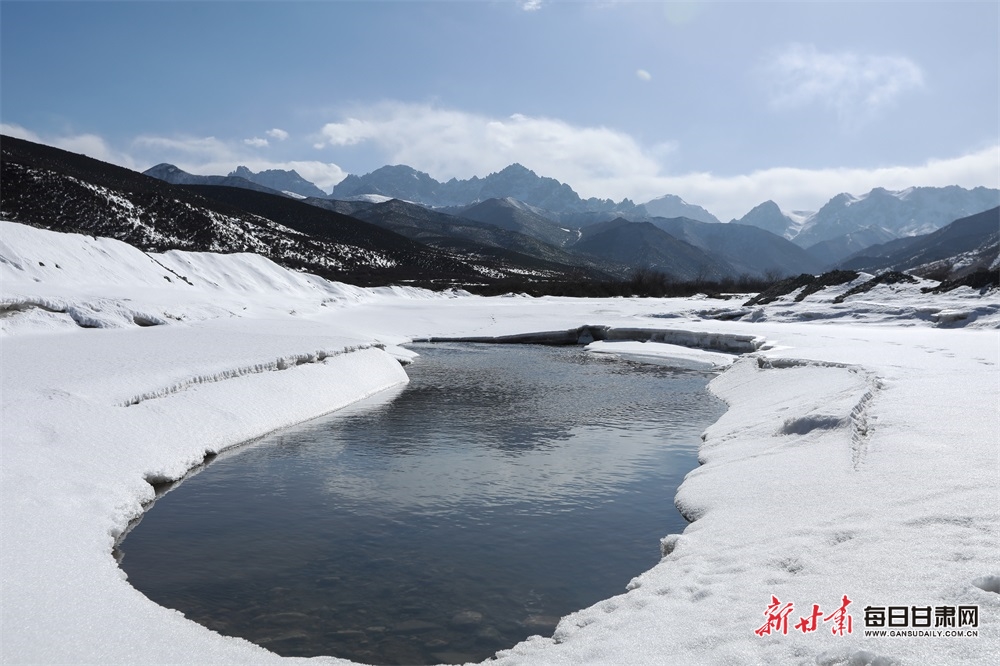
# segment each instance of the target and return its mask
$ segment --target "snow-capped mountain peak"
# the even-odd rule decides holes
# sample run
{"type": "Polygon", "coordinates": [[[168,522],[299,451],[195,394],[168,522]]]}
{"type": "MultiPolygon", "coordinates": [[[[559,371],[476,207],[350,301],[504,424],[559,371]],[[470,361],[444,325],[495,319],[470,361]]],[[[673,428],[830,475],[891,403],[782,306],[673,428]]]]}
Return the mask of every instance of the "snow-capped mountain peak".
{"type": "Polygon", "coordinates": [[[721,221],[703,207],[688,203],[678,196],[671,194],[666,194],[643,204],[643,206],[651,217],[675,218],[684,217],[698,221],[716,223],[721,221]]]}

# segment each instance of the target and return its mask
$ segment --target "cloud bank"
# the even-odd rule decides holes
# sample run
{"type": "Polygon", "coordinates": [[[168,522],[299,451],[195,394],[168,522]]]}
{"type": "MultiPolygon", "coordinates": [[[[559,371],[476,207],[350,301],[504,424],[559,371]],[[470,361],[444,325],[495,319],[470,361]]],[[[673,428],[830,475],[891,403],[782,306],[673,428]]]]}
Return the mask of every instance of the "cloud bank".
{"type": "Polygon", "coordinates": [[[791,109],[817,105],[833,110],[845,127],[852,127],[868,121],[907,92],[922,88],[924,84],[923,72],[917,64],[905,57],[861,54],[851,52],[823,53],[810,44],[791,44],[772,56],[763,68],[770,81],[772,106],[779,109],[791,109]]]}
{"type": "Polygon", "coordinates": [[[543,175],[550,176],[572,185],[613,178],[625,179],[658,173],[660,164],[627,134],[604,127],[578,127],[557,119],[516,114],[499,118],[420,104],[384,103],[358,111],[340,122],[328,123],[321,130],[322,141],[316,145],[336,148],[370,142],[393,164],[403,163],[427,172],[439,179],[462,178],[498,171],[515,161],[543,175]]]}

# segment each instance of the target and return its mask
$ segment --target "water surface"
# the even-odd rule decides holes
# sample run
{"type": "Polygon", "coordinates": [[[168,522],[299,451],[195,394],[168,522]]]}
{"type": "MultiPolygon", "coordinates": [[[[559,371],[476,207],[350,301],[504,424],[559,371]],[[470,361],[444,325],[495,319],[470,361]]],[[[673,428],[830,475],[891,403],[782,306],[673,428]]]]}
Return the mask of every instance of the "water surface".
{"type": "Polygon", "coordinates": [[[686,526],[672,504],[676,488],[695,462],[700,432],[723,413],[724,405],[704,389],[710,375],[612,359],[565,347],[415,344],[421,356],[408,369],[408,387],[279,433],[222,456],[157,501],[122,544],[122,566],[133,585],[155,601],[224,634],[244,637],[286,656],[333,655],[371,663],[431,663],[481,660],[534,634],[550,635],[559,617],[624,591],[628,581],[659,561],[659,539],[686,526]]]}

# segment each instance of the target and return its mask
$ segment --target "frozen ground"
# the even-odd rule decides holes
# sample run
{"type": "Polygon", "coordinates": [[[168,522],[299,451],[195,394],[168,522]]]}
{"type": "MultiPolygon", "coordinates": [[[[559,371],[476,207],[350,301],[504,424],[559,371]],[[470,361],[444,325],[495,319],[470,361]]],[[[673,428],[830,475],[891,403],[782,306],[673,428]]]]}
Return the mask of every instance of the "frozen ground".
{"type": "Polygon", "coordinates": [[[693,522],[683,534],[664,538],[662,563],[636,578],[623,594],[564,618],[552,638],[536,637],[498,655],[502,664],[603,663],[773,664],[987,664],[1000,652],[1000,332],[1000,297],[964,289],[941,296],[922,296],[916,284],[879,287],[836,306],[832,298],[852,285],[742,311],[737,302],[712,300],[479,298],[406,289],[362,290],[286,271],[259,257],[177,253],[151,256],[114,241],[46,232],[4,222],[0,226],[0,399],[0,655],[4,663],[261,663],[281,658],[240,639],[221,637],[148,600],[129,585],[110,554],[115,538],[154,495],[149,481],[177,478],[211,453],[405,382],[400,344],[414,338],[504,336],[570,330],[596,352],[651,356],[684,367],[700,364],[727,368],[710,386],[731,408],[705,433],[698,468],[688,475],[676,503],[693,522]],[[978,636],[911,636],[865,636],[865,607],[978,607],[978,636]],[[779,617],[791,602],[786,635],[777,627],[758,637],[773,596],[779,617]],[[836,612],[847,596],[853,631],[835,636],[836,612]],[[801,618],[811,618],[814,604],[821,607],[814,632],[794,628],[801,618]],[[745,350],[738,359],[719,353],[728,347],[745,350]]]}

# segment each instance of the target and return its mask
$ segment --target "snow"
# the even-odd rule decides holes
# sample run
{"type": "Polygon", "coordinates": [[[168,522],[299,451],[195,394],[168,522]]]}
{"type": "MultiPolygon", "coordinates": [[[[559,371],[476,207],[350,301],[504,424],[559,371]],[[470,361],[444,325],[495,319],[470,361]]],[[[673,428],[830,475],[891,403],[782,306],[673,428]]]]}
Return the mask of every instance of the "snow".
{"type": "Polygon", "coordinates": [[[361,194],[359,195],[355,195],[342,199],[346,201],[365,202],[377,204],[393,200],[394,197],[376,194],[361,194]]]}
{"type": "Polygon", "coordinates": [[[0,600],[0,658],[6,663],[269,663],[285,660],[241,639],[223,637],[151,602],[130,586],[110,553],[116,539],[154,494],[150,483],[180,477],[210,454],[406,383],[407,340],[431,338],[575,335],[595,352],[717,370],[710,387],[730,408],[703,436],[698,467],[687,476],[675,502],[692,523],[681,535],[663,535],[661,563],[635,578],[622,594],[563,618],[552,637],[535,637],[499,654],[498,664],[663,663],[718,664],[990,664],[1000,650],[1000,514],[998,451],[1000,440],[1000,296],[964,288],[944,295],[921,294],[919,285],[889,285],[833,303],[850,285],[820,291],[795,304],[792,295],[757,309],[703,299],[484,298],[406,288],[361,289],[282,269],[259,256],[185,253],[146,254],[119,242],[0,223],[0,600]],[[865,606],[959,606],[979,606],[978,637],[865,637],[865,606]],[[828,621],[806,634],[792,626],[816,604],[831,615],[847,595],[854,632],[835,636],[828,621]],[[787,634],[756,635],[772,597],[793,605],[787,634]]]}
{"type": "Polygon", "coordinates": [[[783,209],[781,209],[782,214],[789,218],[796,226],[801,226],[810,218],[815,215],[816,211],[794,210],[787,211],[783,209]]]}
{"type": "Polygon", "coordinates": [[[706,351],[678,345],[654,342],[622,341],[611,342],[607,341],[596,341],[584,347],[588,351],[641,360],[656,359],[659,363],[673,367],[692,369],[720,369],[732,364],[736,357],[722,353],[706,351]]]}

